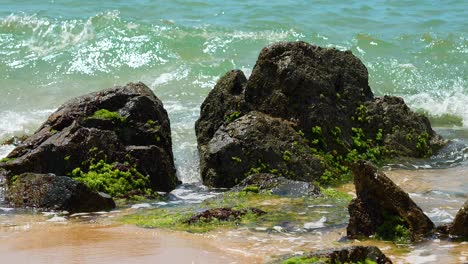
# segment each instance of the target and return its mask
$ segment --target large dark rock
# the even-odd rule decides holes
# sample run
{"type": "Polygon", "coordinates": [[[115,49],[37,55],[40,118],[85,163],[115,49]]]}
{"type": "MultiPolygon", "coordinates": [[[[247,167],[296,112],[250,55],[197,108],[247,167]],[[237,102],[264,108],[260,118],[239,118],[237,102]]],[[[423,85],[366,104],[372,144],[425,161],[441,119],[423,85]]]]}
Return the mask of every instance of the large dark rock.
{"type": "MultiPolygon", "coordinates": [[[[369,148],[380,147],[370,156],[379,159],[388,156],[426,157],[446,144],[432,129],[427,118],[413,112],[406,106],[401,98],[393,97],[374,97],[368,83],[368,72],[363,63],[349,51],[343,51],[315,46],[302,42],[281,42],[262,49],[248,81],[241,71],[231,71],[219,80],[202,105],[200,119],[195,123],[201,163],[202,179],[211,179],[204,184],[224,183],[221,181],[213,181],[211,171],[225,166],[225,163],[211,163],[206,159],[210,158],[208,146],[218,134],[216,130],[222,130],[235,119],[252,111],[256,111],[291,122],[295,130],[301,130],[309,141],[309,146],[336,157],[341,156],[345,157],[348,153],[366,153],[369,148]]],[[[306,172],[308,179],[318,179],[320,170],[306,172]]],[[[243,151],[259,148],[259,145],[251,145],[243,151]]],[[[214,185],[220,187],[230,187],[230,185],[214,185]]]]}
{"type": "Polygon", "coordinates": [[[76,181],[69,177],[65,176],[56,176],[52,174],[44,174],[24,173],[14,177],[12,182],[6,192],[6,197],[9,202],[10,206],[17,207],[30,207],[48,210],[65,210],[71,212],[91,212],[105,210],[110,210],[115,208],[115,204],[111,197],[105,194],[96,192],[91,190],[84,184],[76,181]]]}
{"type": "Polygon", "coordinates": [[[296,180],[313,181],[317,175],[321,175],[324,171],[320,159],[312,154],[307,148],[305,139],[294,130],[291,123],[279,118],[274,118],[259,112],[250,112],[250,113],[220,127],[216,132],[213,137],[203,148],[207,148],[202,152],[201,165],[201,170],[204,183],[211,186],[231,187],[241,182],[247,175],[260,172],[272,172],[296,180]]]}
{"type": "MultiPolygon", "coordinates": [[[[376,234],[379,228],[388,220],[395,217],[401,219],[405,227],[409,229],[411,241],[419,240],[431,234],[434,229],[434,224],[412,200],[407,193],[391,181],[388,177],[369,162],[363,161],[359,161],[353,166],[354,182],[356,190],[357,198],[353,199],[348,208],[350,216],[347,232],[348,237],[353,238],[364,236],[368,236],[376,234]]],[[[392,230],[385,230],[390,232],[392,230]]]]}
{"type": "Polygon", "coordinates": [[[79,168],[83,171],[87,171],[89,165],[101,159],[110,164],[115,164],[117,168],[134,167],[143,175],[148,175],[150,180],[150,188],[156,191],[171,191],[178,182],[176,177],[172,151],[170,124],[167,113],[161,102],[148,87],[141,83],[130,83],[125,86],[120,86],[76,98],[67,102],[51,115],[43,125],[31,136],[25,140],[7,156],[7,162],[0,163],[0,167],[10,172],[9,177],[27,172],[38,173],[52,173],[58,175],[70,175],[73,169],[79,168]]]}
{"type": "Polygon", "coordinates": [[[262,192],[266,191],[276,195],[292,197],[313,196],[319,196],[321,193],[319,188],[313,184],[309,182],[291,180],[284,177],[273,174],[267,173],[258,173],[250,175],[232,189],[234,191],[243,191],[248,189],[254,187],[258,188],[258,191],[262,192]]]}
{"type": "Polygon", "coordinates": [[[450,225],[449,230],[449,234],[452,236],[463,239],[464,241],[468,241],[468,201],[466,201],[463,206],[458,212],[455,218],[453,223],[450,225]]]}
{"type": "Polygon", "coordinates": [[[371,261],[380,264],[390,264],[393,262],[382,253],[380,249],[374,246],[351,246],[349,247],[328,249],[316,251],[302,256],[307,259],[312,260],[316,259],[318,261],[312,262],[305,262],[309,263],[367,263],[367,261],[371,261]]]}

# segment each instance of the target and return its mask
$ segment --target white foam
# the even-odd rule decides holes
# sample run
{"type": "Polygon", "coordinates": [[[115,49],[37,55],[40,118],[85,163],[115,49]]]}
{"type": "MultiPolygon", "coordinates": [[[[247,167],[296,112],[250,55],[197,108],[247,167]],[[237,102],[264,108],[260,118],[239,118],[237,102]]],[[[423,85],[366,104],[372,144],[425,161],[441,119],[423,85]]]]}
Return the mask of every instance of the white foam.
{"type": "Polygon", "coordinates": [[[15,135],[32,134],[39,126],[55,109],[48,109],[44,110],[40,110],[20,112],[6,111],[0,111],[0,139],[6,139],[15,135]]]}
{"type": "Polygon", "coordinates": [[[322,216],[318,221],[314,222],[308,222],[304,224],[304,228],[309,230],[311,229],[315,229],[320,228],[325,226],[325,223],[327,219],[325,216],[322,216]]]}

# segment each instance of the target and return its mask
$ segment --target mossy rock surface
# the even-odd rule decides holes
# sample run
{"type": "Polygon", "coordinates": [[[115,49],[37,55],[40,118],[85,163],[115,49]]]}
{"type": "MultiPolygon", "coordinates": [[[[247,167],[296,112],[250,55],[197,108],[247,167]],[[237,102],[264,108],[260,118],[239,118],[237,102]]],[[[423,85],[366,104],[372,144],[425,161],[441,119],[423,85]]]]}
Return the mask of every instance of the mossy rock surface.
{"type": "MultiPolygon", "coordinates": [[[[289,159],[296,157],[291,149],[282,149],[284,159],[270,159],[268,163],[263,160],[270,158],[269,154],[261,153],[250,155],[258,150],[272,148],[272,156],[277,155],[278,148],[289,143],[289,139],[276,138],[277,146],[272,147],[268,139],[276,128],[265,123],[262,130],[256,122],[250,122],[251,128],[245,127],[245,120],[260,113],[283,121],[305,139],[295,140],[321,162],[321,170],[316,166],[310,166],[299,177],[296,173],[281,176],[291,179],[315,180],[325,184],[334,184],[340,181],[350,179],[349,165],[360,159],[381,161],[387,158],[404,157],[429,157],[447,143],[433,131],[427,117],[410,110],[401,98],[391,96],[375,97],[369,87],[367,70],[363,63],[349,51],[318,47],[304,42],[279,42],[263,48],[248,80],[240,70],[227,72],[219,81],[202,104],[200,117],[195,124],[202,175],[205,184],[218,187],[233,187],[232,177],[240,172],[227,158],[237,161],[242,170],[247,158],[252,158],[249,162],[260,160],[271,168],[280,170],[289,159]],[[242,147],[226,148],[223,157],[214,157],[214,145],[233,146],[235,144],[242,147]],[[236,137],[240,131],[259,131],[249,137],[236,137]],[[227,128],[234,130],[234,137],[228,134],[227,128]]],[[[296,138],[292,131],[288,137],[296,138]]],[[[292,173],[295,169],[288,168],[292,173]]]]}
{"type": "Polygon", "coordinates": [[[0,167],[9,172],[7,178],[24,173],[34,173],[43,174],[52,173],[56,175],[75,177],[93,189],[100,191],[105,191],[114,196],[130,196],[134,194],[147,193],[148,189],[152,191],[171,191],[179,182],[176,176],[172,148],[170,125],[168,115],[161,102],[147,86],[142,83],[130,83],[124,86],[119,86],[75,98],[62,105],[57,111],[50,115],[46,121],[36,132],[21,143],[0,163],[0,167]],[[100,161],[113,167],[107,170],[92,170],[100,161]],[[112,189],[105,186],[94,188],[101,184],[112,184],[112,189]],[[122,188],[117,188],[121,179],[122,188]],[[117,192],[111,191],[121,189],[117,192]]]}
{"type": "Polygon", "coordinates": [[[368,264],[391,264],[392,262],[389,258],[384,255],[379,248],[372,246],[350,246],[352,247],[336,248],[316,251],[311,253],[300,256],[289,257],[276,263],[287,264],[328,264],[345,263],[368,264]]]}

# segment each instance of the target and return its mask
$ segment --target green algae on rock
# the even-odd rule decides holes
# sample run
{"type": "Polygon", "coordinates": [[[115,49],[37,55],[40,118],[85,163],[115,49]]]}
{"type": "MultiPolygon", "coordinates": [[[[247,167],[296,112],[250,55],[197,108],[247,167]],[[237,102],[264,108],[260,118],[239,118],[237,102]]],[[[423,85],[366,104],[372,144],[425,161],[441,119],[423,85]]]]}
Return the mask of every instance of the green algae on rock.
{"type": "Polygon", "coordinates": [[[94,190],[107,192],[113,196],[124,197],[146,194],[157,191],[170,191],[179,183],[175,173],[169,118],[162,103],[144,83],[130,83],[125,86],[119,86],[72,99],[61,106],[57,111],[50,115],[46,122],[32,135],[14,149],[7,157],[10,161],[0,163],[0,167],[8,171],[7,178],[27,172],[73,176],[94,190]]]}
{"type": "Polygon", "coordinates": [[[432,155],[445,144],[444,140],[433,131],[427,118],[410,110],[401,98],[389,96],[375,98],[369,86],[367,70],[363,63],[349,51],[343,51],[315,46],[302,42],[280,42],[262,49],[249,79],[239,70],[228,72],[219,80],[202,105],[200,117],[196,123],[196,130],[202,179],[206,185],[218,187],[232,187],[250,174],[250,168],[257,168],[254,163],[260,161],[267,166],[262,171],[254,170],[253,173],[273,171],[287,178],[327,184],[334,184],[351,179],[349,165],[360,159],[379,161],[389,157],[426,157],[432,155]],[[277,128],[283,126],[295,130],[300,139],[292,132],[288,132],[288,138],[281,136],[274,138],[275,143],[271,145],[268,139],[278,134],[277,128]],[[305,163],[314,164],[301,168],[301,164],[287,164],[299,156],[307,158],[305,163]],[[261,121],[275,117],[276,124],[261,121]],[[230,157],[239,157],[243,162],[238,164],[230,157]]]}

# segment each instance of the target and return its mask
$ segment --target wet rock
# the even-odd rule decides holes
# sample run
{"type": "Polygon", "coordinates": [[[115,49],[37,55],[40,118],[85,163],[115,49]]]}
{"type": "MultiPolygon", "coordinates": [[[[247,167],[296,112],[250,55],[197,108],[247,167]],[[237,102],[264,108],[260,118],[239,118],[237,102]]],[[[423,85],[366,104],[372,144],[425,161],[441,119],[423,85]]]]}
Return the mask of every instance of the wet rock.
{"type": "MultiPolygon", "coordinates": [[[[348,237],[355,238],[362,236],[368,236],[376,234],[383,225],[387,229],[394,228],[387,222],[391,219],[400,219],[402,225],[410,231],[409,235],[411,240],[415,241],[427,236],[432,233],[434,226],[432,222],[424,213],[411,199],[408,194],[395,184],[382,172],[378,171],[378,169],[369,162],[363,161],[359,161],[354,165],[353,169],[357,198],[353,199],[348,208],[350,216],[347,232],[348,237]]],[[[384,230],[387,232],[392,232],[392,230],[384,230]]]]}
{"type": "Polygon", "coordinates": [[[392,151],[394,155],[412,157],[426,157],[430,156],[445,145],[445,141],[431,129],[431,125],[428,118],[421,114],[411,111],[402,98],[392,96],[376,97],[371,101],[365,103],[361,110],[360,117],[360,125],[366,133],[369,138],[376,138],[379,128],[384,136],[383,140],[383,144],[387,149],[392,151]]]}
{"type": "MultiPolygon", "coordinates": [[[[210,145],[218,134],[217,130],[223,130],[237,119],[253,111],[289,121],[294,129],[301,132],[309,140],[308,146],[324,153],[330,153],[341,162],[351,153],[352,159],[359,155],[365,159],[380,159],[390,156],[428,157],[446,143],[432,129],[427,118],[410,110],[401,98],[393,97],[374,97],[368,83],[368,72],[363,63],[349,51],[343,51],[315,46],[302,42],[280,42],[262,49],[251,75],[247,81],[242,71],[231,71],[221,78],[202,106],[200,119],[196,122],[196,129],[202,177],[208,185],[218,183],[227,185],[213,185],[220,187],[230,187],[231,181],[213,180],[213,177],[225,177],[211,172],[221,169],[215,167],[225,167],[226,163],[210,163],[210,145]]],[[[302,179],[317,179],[317,167],[305,174],[315,176],[302,179]]],[[[248,152],[259,147],[257,143],[242,150],[248,152]]]]}
{"type": "Polygon", "coordinates": [[[324,250],[320,250],[304,256],[305,258],[317,261],[307,262],[308,263],[367,263],[367,261],[371,261],[380,264],[390,264],[393,262],[382,253],[380,249],[374,246],[351,246],[351,247],[328,249],[324,250]]]}
{"type": "Polygon", "coordinates": [[[320,159],[316,157],[308,150],[306,140],[294,130],[290,122],[269,116],[259,112],[251,112],[219,128],[201,153],[202,157],[201,170],[204,183],[210,186],[221,187],[232,187],[241,182],[247,175],[262,172],[268,172],[283,175],[290,179],[312,182],[324,172],[320,159]]]}
{"type": "Polygon", "coordinates": [[[449,232],[450,235],[453,236],[460,238],[467,242],[468,238],[468,201],[466,201],[463,206],[458,212],[454,220],[454,222],[450,225],[449,232]]]}
{"type": "Polygon", "coordinates": [[[112,198],[105,194],[93,191],[82,183],[78,182],[71,178],[66,176],[56,176],[52,174],[43,174],[25,173],[16,176],[11,180],[12,182],[6,192],[6,197],[9,202],[10,206],[17,207],[30,207],[48,210],[63,210],[71,212],[90,212],[115,209],[115,204],[112,198]]]}
{"type": "Polygon", "coordinates": [[[225,123],[232,121],[241,115],[241,110],[244,99],[244,91],[247,80],[243,72],[239,70],[232,70],[219,79],[215,86],[208,95],[201,106],[200,116],[195,125],[197,139],[199,146],[203,146],[209,142],[218,128],[225,123]]]}
{"type": "Polygon", "coordinates": [[[298,181],[291,180],[284,177],[272,174],[266,173],[258,173],[249,176],[245,179],[239,184],[233,188],[233,191],[242,191],[252,187],[252,186],[257,187],[259,191],[269,191],[273,194],[278,195],[291,197],[314,196],[320,196],[320,189],[316,186],[310,182],[298,181]]]}
{"type": "Polygon", "coordinates": [[[70,100],[53,113],[41,127],[31,136],[25,140],[7,156],[7,162],[0,163],[0,167],[9,171],[11,176],[27,172],[40,173],[52,173],[58,175],[68,175],[76,168],[81,168],[84,172],[94,162],[102,159],[109,163],[127,164],[135,167],[143,175],[149,175],[151,189],[159,191],[170,191],[176,186],[177,182],[173,160],[169,119],[161,101],[157,98],[149,88],[142,83],[130,83],[125,86],[120,86],[87,95],[70,100]]]}
{"type": "Polygon", "coordinates": [[[230,208],[213,208],[194,215],[184,223],[193,224],[199,222],[210,222],[215,219],[221,221],[226,221],[237,220],[241,217],[249,213],[257,215],[263,215],[267,213],[257,208],[252,208],[237,210],[230,208]]]}

